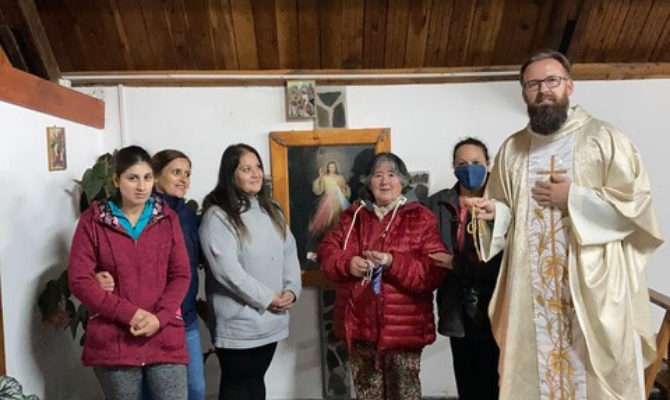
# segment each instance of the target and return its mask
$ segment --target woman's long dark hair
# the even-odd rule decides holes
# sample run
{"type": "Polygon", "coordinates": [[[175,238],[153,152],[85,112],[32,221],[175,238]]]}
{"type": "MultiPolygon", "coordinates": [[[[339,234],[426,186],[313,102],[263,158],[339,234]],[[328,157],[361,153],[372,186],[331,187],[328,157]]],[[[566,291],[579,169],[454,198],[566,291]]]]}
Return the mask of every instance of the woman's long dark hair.
{"type": "MultiPolygon", "coordinates": [[[[253,153],[258,159],[261,168],[264,172],[262,159],[254,148],[245,144],[236,144],[228,147],[224,152],[221,159],[217,185],[204,199],[204,211],[215,205],[223,209],[232,223],[238,237],[245,239],[248,235],[248,229],[241,218],[241,214],[250,208],[251,200],[250,196],[239,189],[235,184],[235,172],[239,164],[241,157],[248,153],[253,153]]],[[[276,230],[284,240],[286,236],[286,222],[280,206],[270,197],[267,185],[263,184],[260,191],[256,197],[262,210],[269,216],[276,230]]]]}

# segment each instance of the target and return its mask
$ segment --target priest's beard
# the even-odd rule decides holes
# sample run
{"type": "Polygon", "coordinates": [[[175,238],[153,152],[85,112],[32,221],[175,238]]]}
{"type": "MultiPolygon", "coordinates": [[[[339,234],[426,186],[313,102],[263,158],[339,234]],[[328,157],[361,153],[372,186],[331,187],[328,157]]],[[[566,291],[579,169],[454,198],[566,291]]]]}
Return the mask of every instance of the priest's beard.
{"type": "Polygon", "coordinates": [[[530,120],[531,129],[535,132],[544,135],[550,135],[558,131],[567,119],[569,104],[568,96],[558,98],[552,94],[546,94],[538,93],[534,103],[528,104],[527,109],[530,120]],[[547,104],[539,104],[547,98],[553,99],[555,103],[547,104]]]}

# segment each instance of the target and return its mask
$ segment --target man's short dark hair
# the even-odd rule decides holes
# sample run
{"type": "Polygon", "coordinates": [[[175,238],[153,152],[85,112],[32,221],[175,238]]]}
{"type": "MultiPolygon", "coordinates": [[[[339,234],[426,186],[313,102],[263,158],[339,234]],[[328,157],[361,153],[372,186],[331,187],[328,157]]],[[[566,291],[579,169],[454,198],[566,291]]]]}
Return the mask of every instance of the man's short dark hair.
{"type": "Polygon", "coordinates": [[[552,59],[558,61],[562,65],[566,72],[568,77],[572,77],[571,75],[572,71],[570,62],[565,55],[558,51],[550,49],[544,49],[534,53],[525,61],[521,67],[520,72],[519,79],[522,85],[524,83],[523,78],[526,70],[530,64],[547,59],[552,59]]]}

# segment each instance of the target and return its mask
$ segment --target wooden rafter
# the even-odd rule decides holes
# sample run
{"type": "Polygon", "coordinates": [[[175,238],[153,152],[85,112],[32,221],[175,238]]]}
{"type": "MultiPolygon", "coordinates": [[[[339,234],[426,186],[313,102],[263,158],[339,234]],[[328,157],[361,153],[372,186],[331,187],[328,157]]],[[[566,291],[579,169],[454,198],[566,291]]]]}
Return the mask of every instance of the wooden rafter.
{"type": "Polygon", "coordinates": [[[6,25],[2,24],[0,27],[0,43],[4,50],[6,55],[11,62],[14,67],[24,70],[29,70],[25,59],[18,45],[10,27],[6,25]]]}
{"type": "Polygon", "coordinates": [[[56,82],[60,79],[61,75],[60,70],[45,30],[41,22],[40,16],[33,0],[19,0],[17,2],[29,39],[32,44],[32,48],[35,52],[39,69],[43,72],[45,77],[51,81],[56,82]]]}
{"type": "Polygon", "coordinates": [[[0,101],[4,101],[58,117],[100,129],[104,128],[104,102],[95,98],[53,83],[17,69],[10,66],[0,65],[0,101]]]}

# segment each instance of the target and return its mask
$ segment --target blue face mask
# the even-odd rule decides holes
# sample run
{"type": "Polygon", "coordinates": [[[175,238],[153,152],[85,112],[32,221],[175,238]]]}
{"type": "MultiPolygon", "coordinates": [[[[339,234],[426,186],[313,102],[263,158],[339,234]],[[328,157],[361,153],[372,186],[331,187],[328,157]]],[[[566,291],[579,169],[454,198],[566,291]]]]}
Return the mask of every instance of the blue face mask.
{"type": "Polygon", "coordinates": [[[486,178],[487,174],[486,167],[480,164],[469,164],[465,165],[457,166],[454,170],[455,175],[459,182],[462,186],[469,190],[474,190],[480,188],[484,182],[486,178]]]}

